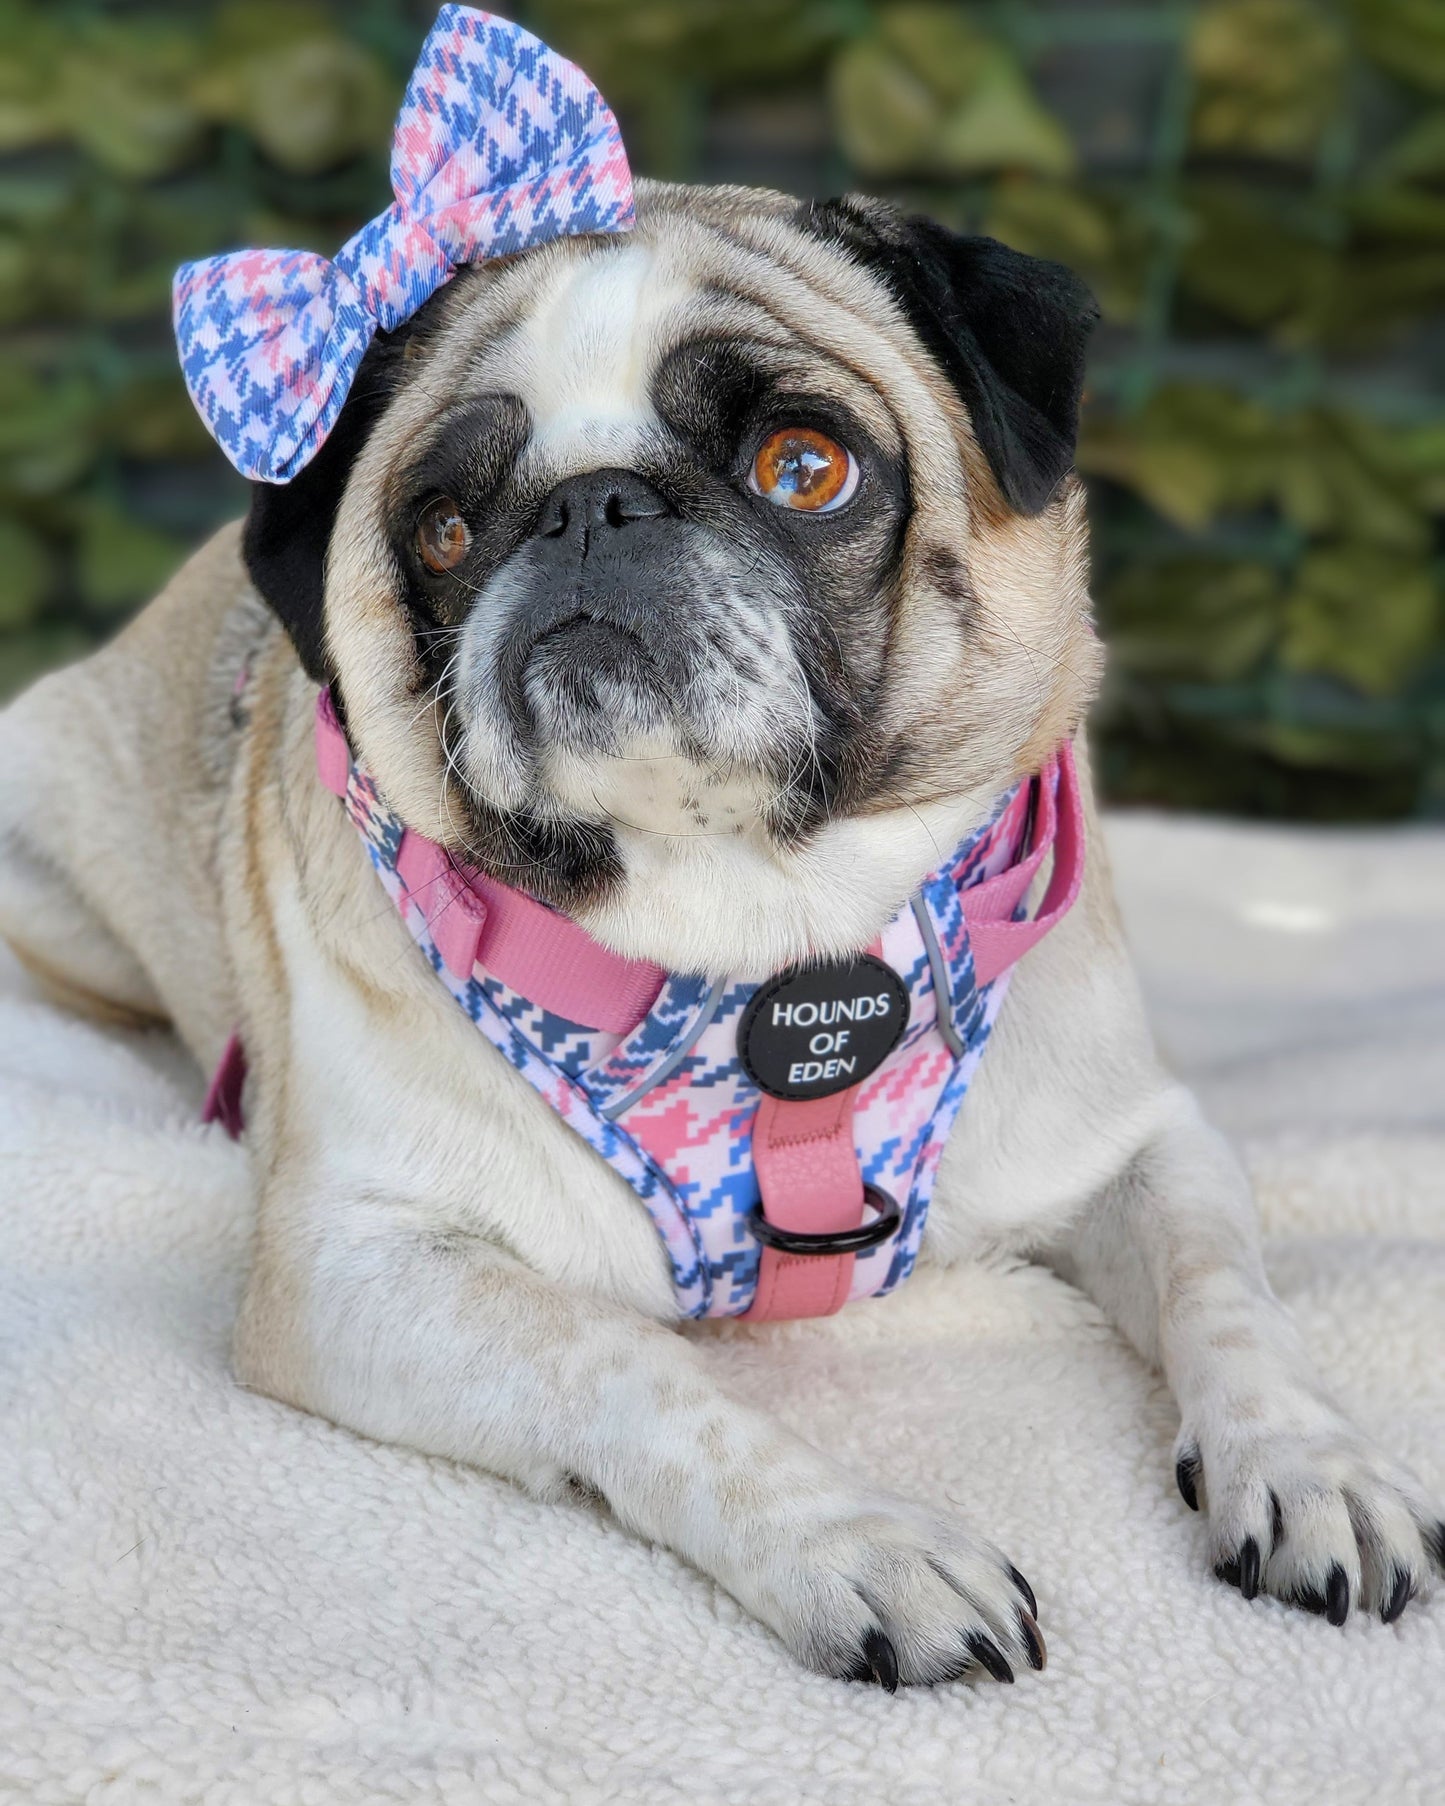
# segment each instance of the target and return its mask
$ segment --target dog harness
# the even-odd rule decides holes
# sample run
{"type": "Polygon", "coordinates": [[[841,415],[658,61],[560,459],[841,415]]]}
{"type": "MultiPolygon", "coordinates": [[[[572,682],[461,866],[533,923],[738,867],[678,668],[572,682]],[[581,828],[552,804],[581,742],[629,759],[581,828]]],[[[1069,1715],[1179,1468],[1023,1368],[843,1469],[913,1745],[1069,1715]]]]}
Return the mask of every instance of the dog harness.
{"type": "MultiPolygon", "coordinates": [[[[762,982],[675,974],[606,949],[570,917],[458,861],[399,820],[354,758],[326,690],[317,702],[316,749],[319,778],[345,805],[385,889],[436,975],[490,1043],[634,1190],[662,1236],[680,1315],[768,1319],[828,1315],[852,1299],[886,1294],[908,1277],[916,1260],[940,1155],[1000,1010],[1012,967],[1071,907],[1081,883],[1085,841],[1077,778],[1068,742],[1036,777],[1016,785],[857,958],[789,969],[762,982]],[[1037,915],[1022,915],[1030,885],[1051,852],[1054,869],[1037,915]]],[[[233,1037],[207,1096],[205,1116],[239,1132],[244,1055],[233,1037]]]]}
{"type": "MultiPolygon", "coordinates": [[[[566,916],[472,869],[402,824],[355,762],[326,692],[316,714],[321,779],[345,804],[385,888],[434,971],[487,1039],[634,1190],[661,1233],[682,1315],[775,1318],[830,1314],[851,1298],[888,1293],[913,1269],[941,1150],[1003,1001],[1010,966],[1071,906],[1080,883],[1084,841],[1076,778],[1068,745],[1035,777],[1017,786],[857,958],[784,971],[761,983],[680,975],[611,953],[566,916]],[[1052,849],[1054,870],[1039,915],[1021,918],[1031,881],[1052,849]]],[[[332,428],[375,331],[397,329],[461,267],[571,234],[626,232],[634,223],[631,177],[614,116],[583,73],[516,25],[464,6],[444,5],[424,46],[397,120],[392,159],[393,204],[328,260],[306,251],[240,251],[182,267],[175,280],[174,316],[184,375],[200,414],[235,467],[255,481],[287,482],[314,457],[332,428]]],[[[246,1060],[233,1035],[207,1096],[206,1115],[238,1134],[246,1060]]]]}

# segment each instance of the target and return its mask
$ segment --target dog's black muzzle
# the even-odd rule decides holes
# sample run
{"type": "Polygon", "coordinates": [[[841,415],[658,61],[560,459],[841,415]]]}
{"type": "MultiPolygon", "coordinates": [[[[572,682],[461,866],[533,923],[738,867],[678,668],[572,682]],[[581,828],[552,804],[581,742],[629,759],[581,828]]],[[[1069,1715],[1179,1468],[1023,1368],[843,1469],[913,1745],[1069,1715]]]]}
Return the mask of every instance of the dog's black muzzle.
{"type": "Polygon", "coordinates": [[[503,697],[518,723],[532,725],[533,714],[527,696],[528,678],[540,678],[559,703],[585,713],[599,704],[598,678],[648,694],[665,707],[678,696],[700,649],[689,641],[685,605],[692,586],[686,575],[686,543],[692,532],[655,488],[633,472],[604,468],[567,479],[546,496],[533,533],[517,553],[522,585],[498,652],[498,678],[503,697]]]}

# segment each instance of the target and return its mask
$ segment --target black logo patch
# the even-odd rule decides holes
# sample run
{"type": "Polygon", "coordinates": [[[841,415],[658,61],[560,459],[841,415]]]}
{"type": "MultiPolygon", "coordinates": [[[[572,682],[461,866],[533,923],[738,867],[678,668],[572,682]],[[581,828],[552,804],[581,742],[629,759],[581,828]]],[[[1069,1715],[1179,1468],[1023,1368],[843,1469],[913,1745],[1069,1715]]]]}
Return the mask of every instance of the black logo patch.
{"type": "Polygon", "coordinates": [[[764,1092],[784,1100],[818,1099],[849,1088],[873,1073],[901,1039],[909,1020],[910,1002],[906,986],[889,966],[869,954],[852,960],[796,968],[761,985],[746,1008],[738,1032],[738,1050],[745,1071],[764,1092]]]}

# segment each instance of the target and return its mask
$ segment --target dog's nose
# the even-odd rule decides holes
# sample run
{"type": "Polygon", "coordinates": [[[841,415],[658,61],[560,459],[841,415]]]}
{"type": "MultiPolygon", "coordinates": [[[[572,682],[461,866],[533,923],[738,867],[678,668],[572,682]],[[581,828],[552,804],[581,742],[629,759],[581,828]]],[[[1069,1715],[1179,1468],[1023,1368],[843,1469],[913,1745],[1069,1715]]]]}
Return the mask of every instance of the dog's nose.
{"type": "Polygon", "coordinates": [[[606,468],[578,474],[562,482],[545,498],[533,536],[559,550],[571,550],[584,559],[591,550],[618,544],[618,537],[637,524],[662,518],[672,512],[661,494],[637,474],[620,468],[606,468]]]}

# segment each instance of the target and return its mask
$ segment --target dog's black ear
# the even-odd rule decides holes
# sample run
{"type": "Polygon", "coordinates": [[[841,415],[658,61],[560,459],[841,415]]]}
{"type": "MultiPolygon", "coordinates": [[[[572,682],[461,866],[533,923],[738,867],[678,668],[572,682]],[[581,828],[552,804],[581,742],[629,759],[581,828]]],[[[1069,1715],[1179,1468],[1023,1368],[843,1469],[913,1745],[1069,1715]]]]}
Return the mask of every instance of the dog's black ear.
{"type": "Polygon", "coordinates": [[[1018,252],[989,237],[959,235],[922,216],[904,216],[882,205],[846,199],[809,205],[801,222],[811,231],[846,250],[884,282],[965,403],[979,443],[1007,502],[1021,513],[1036,514],[1053,498],[1073,462],[1088,335],[1099,314],[1088,287],[1065,266],[1018,252]]]}
{"type": "Polygon", "coordinates": [[[323,606],[325,562],[334,524],[350,472],[393,392],[405,351],[406,333],[377,334],[366,353],[338,419],[315,457],[287,484],[254,483],[243,539],[243,556],[256,589],[284,625],[309,676],[321,684],[334,678],[325,647],[323,606]]]}

